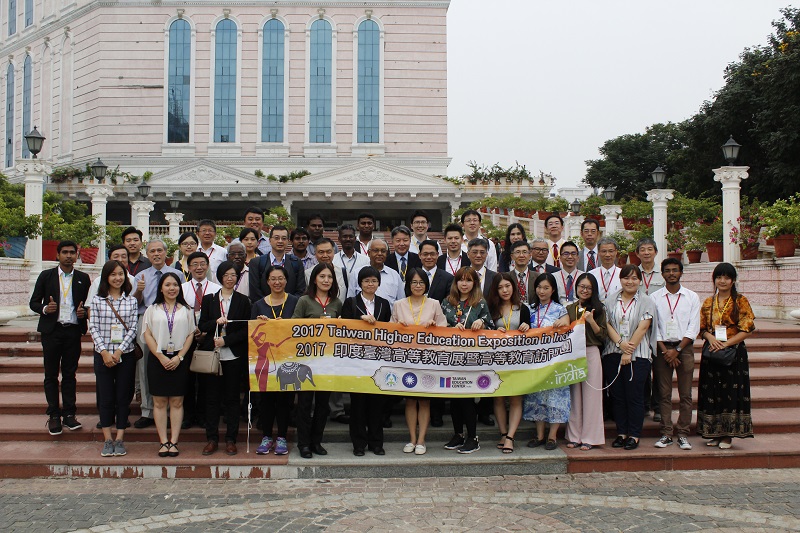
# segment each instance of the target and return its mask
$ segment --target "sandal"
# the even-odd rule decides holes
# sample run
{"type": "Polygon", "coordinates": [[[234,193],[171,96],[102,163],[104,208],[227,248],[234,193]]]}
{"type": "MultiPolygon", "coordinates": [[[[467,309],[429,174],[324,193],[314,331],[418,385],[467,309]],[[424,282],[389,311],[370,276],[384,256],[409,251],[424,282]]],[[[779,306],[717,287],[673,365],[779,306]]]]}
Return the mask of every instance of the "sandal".
{"type": "Polygon", "coordinates": [[[572,449],[581,447],[582,445],[581,443],[572,441],[566,444],[566,448],[572,449]]]}
{"type": "Polygon", "coordinates": [[[706,443],[706,446],[711,447],[716,447],[720,445],[721,439],[717,438],[713,439],[712,439],[706,443]]]}
{"type": "Polygon", "coordinates": [[[506,436],[506,445],[510,440],[511,442],[511,446],[513,447],[504,446],[501,450],[503,454],[510,454],[514,452],[513,444],[515,439],[514,438],[510,436],[506,436]]]}
{"type": "Polygon", "coordinates": [[[170,449],[168,453],[169,457],[176,457],[179,455],[179,451],[177,445],[177,443],[169,443],[168,445],[170,449]]]}
{"type": "Polygon", "coordinates": [[[505,444],[505,438],[507,438],[507,433],[505,433],[500,435],[500,439],[502,439],[496,445],[497,449],[503,450],[502,449],[504,448],[505,444]]]}
{"type": "Polygon", "coordinates": [[[160,448],[166,448],[166,450],[164,451],[159,450],[158,455],[160,457],[168,457],[169,455],[169,451],[171,447],[171,443],[169,441],[164,443],[160,443],[160,448]]]}
{"type": "Polygon", "coordinates": [[[593,445],[587,443],[583,443],[581,444],[580,445],[580,450],[583,451],[588,451],[592,449],[593,449],[593,445]]]}

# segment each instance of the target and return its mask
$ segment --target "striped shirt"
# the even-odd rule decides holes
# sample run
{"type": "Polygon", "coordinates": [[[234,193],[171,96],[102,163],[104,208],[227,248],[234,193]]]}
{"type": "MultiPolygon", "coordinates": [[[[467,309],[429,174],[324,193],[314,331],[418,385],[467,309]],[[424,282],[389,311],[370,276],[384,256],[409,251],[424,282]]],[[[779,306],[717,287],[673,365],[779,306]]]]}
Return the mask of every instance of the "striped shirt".
{"type": "Polygon", "coordinates": [[[129,295],[124,295],[118,301],[112,298],[95,295],[91,303],[91,312],[88,328],[94,343],[94,350],[99,353],[106,350],[112,353],[118,349],[127,354],[134,349],[133,342],[135,341],[138,316],[138,303],[134,297],[129,295]],[[125,330],[123,325],[123,339],[121,343],[111,343],[111,331],[113,326],[122,323],[117,319],[107,300],[111,300],[112,304],[129,329],[125,330]]]}

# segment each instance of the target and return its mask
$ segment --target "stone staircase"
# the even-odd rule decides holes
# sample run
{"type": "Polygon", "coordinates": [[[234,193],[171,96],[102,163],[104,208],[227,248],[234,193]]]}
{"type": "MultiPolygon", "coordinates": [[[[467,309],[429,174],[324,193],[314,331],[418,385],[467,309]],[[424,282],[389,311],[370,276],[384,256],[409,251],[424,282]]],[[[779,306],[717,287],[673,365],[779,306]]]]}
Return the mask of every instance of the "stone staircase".
{"type": "MultiPolygon", "coordinates": [[[[709,468],[783,468],[800,466],[800,424],[800,327],[787,322],[757,321],[760,329],[748,342],[756,439],[734,440],[734,449],[726,451],[706,447],[700,438],[689,435],[695,449],[686,452],[673,446],[663,450],[652,447],[659,435],[658,424],[647,417],[641,446],[628,453],[606,446],[586,452],[565,449],[562,442],[557,450],[527,449],[524,444],[532,437],[532,425],[525,422],[519,430],[515,454],[501,455],[494,447],[498,429],[478,424],[483,449],[466,457],[441,448],[453,433],[447,416],[443,428],[429,428],[427,454],[423,456],[405,455],[400,450],[408,438],[400,403],[393,417],[393,428],[385,430],[387,456],[353,457],[347,426],[329,421],[324,442],[331,454],[304,461],[294,450],[287,456],[258,456],[254,452],[262,433],[253,426],[247,453],[247,423],[241,425],[238,456],[229,457],[220,452],[209,458],[199,454],[205,442],[204,430],[194,427],[181,433],[181,455],[173,460],[156,457],[157,434],[154,428],[127,430],[125,438],[129,453],[125,458],[103,458],[99,455],[102,432],[94,428],[98,420],[95,399],[91,341],[85,336],[78,372],[78,417],[84,429],[52,437],[47,433],[40,343],[34,321],[17,321],[17,325],[0,328],[0,449],[0,477],[72,476],[77,477],[186,477],[219,478],[306,477],[374,477],[524,474],[605,471],[671,470],[709,468]]],[[[140,416],[139,404],[132,405],[131,423],[140,416]]],[[[606,437],[614,437],[613,423],[607,422],[606,437]]],[[[696,343],[697,362],[694,386],[698,375],[700,344],[696,343]]],[[[672,404],[677,410],[678,399],[675,391],[672,404]]]]}

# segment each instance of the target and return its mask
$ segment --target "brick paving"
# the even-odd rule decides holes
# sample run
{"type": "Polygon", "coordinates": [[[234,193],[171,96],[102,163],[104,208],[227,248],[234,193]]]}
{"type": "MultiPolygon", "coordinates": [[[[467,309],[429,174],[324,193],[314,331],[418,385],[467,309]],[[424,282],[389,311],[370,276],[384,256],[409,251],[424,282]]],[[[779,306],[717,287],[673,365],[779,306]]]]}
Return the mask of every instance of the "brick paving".
{"type": "Polygon", "coordinates": [[[0,480],[0,532],[121,531],[203,532],[208,531],[370,531],[439,532],[484,531],[696,531],[800,531],[800,469],[786,469],[542,475],[447,478],[385,478],[322,480],[262,480],[52,479],[0,480]]]}

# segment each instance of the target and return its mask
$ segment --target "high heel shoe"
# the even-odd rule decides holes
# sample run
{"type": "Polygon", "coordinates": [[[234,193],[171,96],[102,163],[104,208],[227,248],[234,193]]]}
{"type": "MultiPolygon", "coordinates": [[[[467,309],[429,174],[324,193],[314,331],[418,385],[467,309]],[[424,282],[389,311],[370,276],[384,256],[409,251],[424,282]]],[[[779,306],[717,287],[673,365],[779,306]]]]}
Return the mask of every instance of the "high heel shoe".
{"type": "Polygon", "coordinates": [[[160,448],[166,448],[166,450],[164,451],[159,450],[158,455],[160,457],[168,457],[169,455],[169,451],[171,447],[171,443],[168,441],[164,443],[160,443],[160,448]]]}
{"type": "Polygon", "coordinates": [[[169,452],[168,453],[169,457],[177,457],[180,453],[176,443],[170,443],[168,444],[169,448],[169,452]]]}

